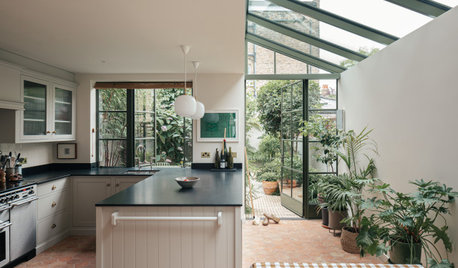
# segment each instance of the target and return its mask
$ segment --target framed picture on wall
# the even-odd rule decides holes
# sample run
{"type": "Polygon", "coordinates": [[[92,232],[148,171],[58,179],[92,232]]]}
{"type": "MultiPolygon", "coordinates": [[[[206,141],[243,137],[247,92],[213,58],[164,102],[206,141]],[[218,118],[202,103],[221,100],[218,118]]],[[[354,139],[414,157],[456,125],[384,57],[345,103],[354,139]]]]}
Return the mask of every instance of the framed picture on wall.
{"type": "Polygon", "coordinates": [[[215,110],[207,111],[201,119],[197,121],[197,142],[221,142],[224,137],[225,130],[226,132],[226,142],[238,142],[239,136],[239,112],[235,108],[230,110],[215,110]]]}
{"type": "Polygon", "coordinates": [[[57,159],[76,159],[77,157],[77,150],[76,143],[58,143],[57,146],[57,159]]]}

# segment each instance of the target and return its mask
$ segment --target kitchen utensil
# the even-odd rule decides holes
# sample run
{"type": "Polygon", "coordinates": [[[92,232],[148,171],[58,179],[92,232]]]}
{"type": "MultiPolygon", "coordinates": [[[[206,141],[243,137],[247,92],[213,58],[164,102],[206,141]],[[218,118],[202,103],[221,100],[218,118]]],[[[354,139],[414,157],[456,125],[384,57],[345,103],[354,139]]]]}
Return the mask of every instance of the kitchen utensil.
{"type": "Polygon", "coordinates": [[[184,189],[186,189],[193,188],[193,187],[200,179],[201,178],[193,177],[178,177],[174,180],[184,189]]]}

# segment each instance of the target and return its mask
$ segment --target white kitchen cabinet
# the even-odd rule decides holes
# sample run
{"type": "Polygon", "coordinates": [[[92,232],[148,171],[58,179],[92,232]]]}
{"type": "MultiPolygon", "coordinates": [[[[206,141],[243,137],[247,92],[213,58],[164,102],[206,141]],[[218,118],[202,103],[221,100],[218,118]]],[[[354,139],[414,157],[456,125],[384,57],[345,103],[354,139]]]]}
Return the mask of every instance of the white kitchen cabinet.
{"type": "Polygon", "coordinates": [[[95,226],[96,217],[95,212],[95,204],[100,201],[112,195],[113,191],[113,185],[111,181],[111,177],[93,176],[95,177],[72,177],[73,185],[73,226],[78,227],[91,227],[95,226]]]}
{"type": "Polygon", "coordinates": [[[129,187],[146,178],[146,177],[137,176],[129,177],[123,176],[119,176],[121,177],[113,177],[115,187],[114,189],[114,193],[117,193],[128,188],[129,187]]]}
{"type": "Polygon", "coordinates": [[[194,267],[242,268],[242,249],[241,207],[194,207],[188,206],[166,207],[148,206],[134,207],[102,206],[97,208],[96,267],[101,268],[126,267],[146,267],[159,268],[194,267]],[[120,217],[126,216],[131,217],[171,217],[176,220],[171,221],[141,220],[117,221],[116,225],[112,225],[112,215],[116,211],[120,217]],[[221,226],[215,221],[179,221],[180,217],[216,217],[220,211],[222,215],[221,226]]]}
{"type": "Polygon", "coordinates": [[[56,141],[75,140],[75,116],[76,112],[75,99],[75,88],[66,85],[62,85],[52,82],[24,74],[21,78],[22,93],[24,104],[24,111],[17,111],[16,124],[18,128],[17,138],[18,142],[41,142],[56,141]]]}
{"type": "Polygon", "coordinates": [[[20,92],[20,69],[14,66],[0,61],[0,108],[5,109],[23,109],[23,105],[20,92]]]}
{"type": "Polygon", "coordinates": [[[20,143],[43,142],[68,141],[75,140],[76,134],[76,84],[37,73],[29,71],[21,71],[18,90],[20,97],[21,104],[23,103],[23,110],[4,110],[0,111],[0,120],[8,127],[7,131],[0,137],[0,143],[20,143]]]}
{"type": "Polygon", "coordinates": [[[68,177],[61,179],[38,185],[37,188],[38,201],[37,212],[37,245],[36,249],[38,254],[55,244],[64,238],[69,234],[71,226],[71,189],[68,177]]]}
{"type": "Polygon", "coordinates": [[[131,186],[147,177],[141,176],[118,176],[114,177],[96,176],[90,177],[72,177],[73,185],[73,227],[90,227],[94,230],[96,223],[95,204],[100,201],[131,186]]]}

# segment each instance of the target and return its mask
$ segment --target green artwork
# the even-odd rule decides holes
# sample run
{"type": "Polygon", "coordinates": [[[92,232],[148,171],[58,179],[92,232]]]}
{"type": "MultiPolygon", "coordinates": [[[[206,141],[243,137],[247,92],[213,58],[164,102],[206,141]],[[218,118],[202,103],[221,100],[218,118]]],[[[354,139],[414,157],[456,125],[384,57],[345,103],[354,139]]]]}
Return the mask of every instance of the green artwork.
{"type": "Polygon", "coordinates": [[[226,128],[226,138],[233,139],[237,138],[236,127],[237,120],[235,112],[229,112],[227,113],[205,113],[204,117],[201,119],[200,126],[200,138],[224,138],[224,131],[226,128]]]}

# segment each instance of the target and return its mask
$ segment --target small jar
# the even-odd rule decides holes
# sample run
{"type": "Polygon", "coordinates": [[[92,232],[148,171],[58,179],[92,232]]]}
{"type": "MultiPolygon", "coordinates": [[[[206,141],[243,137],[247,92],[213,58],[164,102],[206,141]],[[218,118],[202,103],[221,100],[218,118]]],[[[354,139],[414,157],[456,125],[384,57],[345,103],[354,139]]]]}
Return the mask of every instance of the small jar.
{"type": "Polygon", "coordinates": [[[6,172],[2,169],[0,169],[0,181],[1,183],[5,183],[6,181],[6,172]]]}

